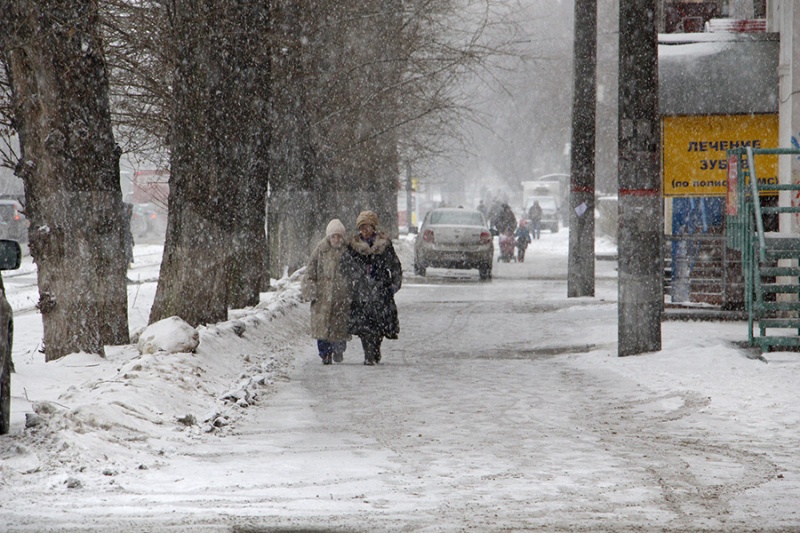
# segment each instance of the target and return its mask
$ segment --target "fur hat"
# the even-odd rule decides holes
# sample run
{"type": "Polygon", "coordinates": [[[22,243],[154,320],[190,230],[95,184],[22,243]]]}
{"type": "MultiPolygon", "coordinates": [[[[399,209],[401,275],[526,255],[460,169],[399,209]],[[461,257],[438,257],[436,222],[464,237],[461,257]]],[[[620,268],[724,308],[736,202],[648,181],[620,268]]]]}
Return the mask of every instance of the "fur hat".
{"type": "Polygon", "coordinates": [[[377,228],[378,224],[378,218],[377,214],[373,211],[362,211],[358,216],[356,222],[356,226],[358,230],[364,225],[370,225],[374,228],[377,228]]]}
{"type": "Polygon", "coordinates": [[[329,237],[334,234],[339,234],[345,237],[346,230],[342,222],[338,219],[332,219],[328,224],[326,228],[326,237],[329,237]]]}

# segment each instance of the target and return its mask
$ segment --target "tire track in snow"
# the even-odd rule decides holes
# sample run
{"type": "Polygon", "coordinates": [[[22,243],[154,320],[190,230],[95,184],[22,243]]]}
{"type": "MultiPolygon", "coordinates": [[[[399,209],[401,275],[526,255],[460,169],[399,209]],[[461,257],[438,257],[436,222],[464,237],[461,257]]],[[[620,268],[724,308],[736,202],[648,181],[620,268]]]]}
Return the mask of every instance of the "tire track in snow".
{"type": "Polygon", "coordinates": [[[598,402],[586,402],[587,411],[583,421],[611,450],[615,450],[632,462],[645,462],[647,471],[660,488],[663,507],[676,515],[676,526],[690,529],[696,526],[698,517],[706,517],[711,527],[730,527],[729,519],[733,510],[729,503],[732,498],[776,478],[777,466],[764,455],[714,441],[714,437],[693,426],[691,417],[711,405],[711,399],[694,391],[679,391],[624,401],[609,405],[607,395],[597,392],[597,380],[589,380],[586,376],[574,375],[573,379],[592,392],[591,400],[605,400],[598,402]]]}

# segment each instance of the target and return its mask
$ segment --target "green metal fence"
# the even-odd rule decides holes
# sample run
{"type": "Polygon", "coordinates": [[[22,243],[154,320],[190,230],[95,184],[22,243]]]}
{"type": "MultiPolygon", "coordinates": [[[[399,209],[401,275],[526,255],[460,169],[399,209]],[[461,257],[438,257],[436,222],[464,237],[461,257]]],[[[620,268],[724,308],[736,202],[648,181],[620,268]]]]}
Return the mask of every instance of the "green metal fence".
{"type": "Polygon", "coordinates": [[[800,213],[800,206],[762,206],[761,195],[787,191],[800,191],[800,184],[787,184],[769,183],[758,178],[756,156],[765,155],[800,155],[800,149],[768,149],[747,147],[728,150],[727,241],[729,247],[742,253],[742,271],[745,281],[745,306],[748,314],[749,340],[751,345],[760,345],[765,352],[770,346],[796,346],[800,344],[797,328],[798,322],[788,319],[775,319],[775,312],[789,313],[796,316],[800,306],[796,301],[774,302],[766,300],[779,293],[796,295],[800,290],[800,270],[796,267],[780,267],[775,265],[779,259],[797,259],[800,255],[800,235],[794,236],[786,233],[768,234],[763,226],[764,214],[800,213]],[[793,335],[767,336],[766,329],[781,327],[794,329],[793,335]],[[770,281],[780,276],[787,276],[795,279],[794,283],[777,283],[770,281]],[[755,337],[753,332],[755,321],[759,321],[760,337],[755,337]]]}

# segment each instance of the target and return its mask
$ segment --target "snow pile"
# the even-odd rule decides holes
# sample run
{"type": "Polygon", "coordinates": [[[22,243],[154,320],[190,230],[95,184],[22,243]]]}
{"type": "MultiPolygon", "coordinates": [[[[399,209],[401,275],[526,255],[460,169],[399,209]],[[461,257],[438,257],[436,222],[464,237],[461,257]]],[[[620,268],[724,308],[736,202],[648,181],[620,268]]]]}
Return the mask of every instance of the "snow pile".
{"type": "Polygon", "coordinates": [[[393,245],[403,268],[404,275],[407,273],[413,273],[414,253],[414,246],[417,235],[415,234],[409,234],[407,235],[401,235],[399,239],[393,241],[393,245]]]}
{"type": "Polygon", "coordinates": [[[274,382],[285,379],[293,357],[292,349],[299,343],[308,343],[308,307],[300,304],[299,273],[291,278],[280,280],[276,291],[262,294],[262,302],[254,308],[234,311],[228,322],[195,329],[178,318],[171,318],[152,325],[141,333],[138,346],[107,347],[107,358],[91,354],[77,353],[49,363],[37,365],[37,380],[44,388],[24,397],[30,402],[30,410],[25,413],[25,431],[13,439],[0,439],[0,485],[15,485],[23,474],[30,483],[37,475],[70,489],[113,483],[113,476],[123,471],[152,468],[165,463],[172,449],[190,441],[230,433],[246,408],[266,399],[274,382]],[[56,382],[73,383],[66,388],[44,385],[56,382]]]}
{"type": "Polygon", "coordinates": [[[178,317],[173,316],[150,325],[140,334],[137,345],[140,354],[152,354],[163,350],[168,353],[195,352],[199,343],[199,335],[196,329],[178,317]]]}

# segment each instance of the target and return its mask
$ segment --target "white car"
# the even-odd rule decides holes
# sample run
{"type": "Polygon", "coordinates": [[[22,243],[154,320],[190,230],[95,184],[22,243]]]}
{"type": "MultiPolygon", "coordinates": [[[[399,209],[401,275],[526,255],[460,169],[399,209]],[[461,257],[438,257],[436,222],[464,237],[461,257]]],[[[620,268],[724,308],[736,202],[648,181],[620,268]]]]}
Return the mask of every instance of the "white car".
{"type": "Polygon", "coordinates": [[[475,209],[459,208],[436,208],[426,214],[415,243],[414,271],[417,275],[425,276],[427,267],[465,269],[478,269],[481,280],[491,279],[494,248],[492,236],[486,219],[482,212],[475,209]]]}

